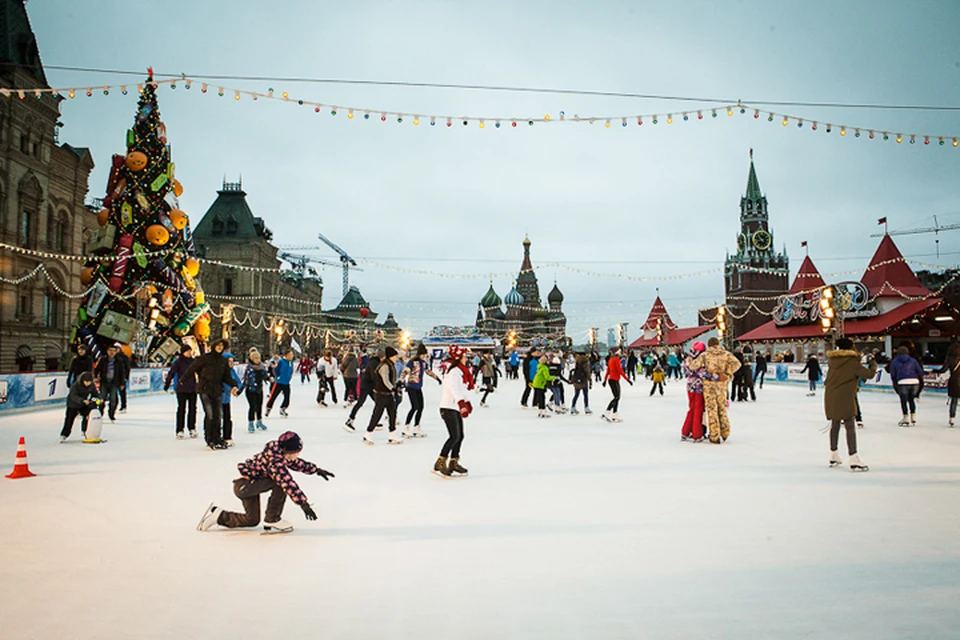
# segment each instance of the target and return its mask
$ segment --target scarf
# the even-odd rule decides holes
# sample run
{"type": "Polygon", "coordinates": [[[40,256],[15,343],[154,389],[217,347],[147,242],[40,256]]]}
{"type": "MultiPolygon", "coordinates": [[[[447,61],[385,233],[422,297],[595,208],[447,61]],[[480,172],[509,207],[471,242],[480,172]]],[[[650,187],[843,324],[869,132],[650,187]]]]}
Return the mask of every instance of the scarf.
{"type": "Polygon", "coordinates": [[[456,368],[461,371],[463,379],[468,391],[474,390],[475,384],[474,377],[467,367],[458,360],[454,361],[449,361],[447,370],[449,372],[456,368]]]}

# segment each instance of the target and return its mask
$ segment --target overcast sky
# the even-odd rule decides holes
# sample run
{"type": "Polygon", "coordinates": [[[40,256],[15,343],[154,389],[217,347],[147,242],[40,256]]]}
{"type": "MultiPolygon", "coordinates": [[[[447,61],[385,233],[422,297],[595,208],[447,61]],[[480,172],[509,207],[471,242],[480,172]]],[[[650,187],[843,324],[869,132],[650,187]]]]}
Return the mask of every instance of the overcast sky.
{"type": "MultiPolygon", "coordinates": [[[[683,122],[681,112],[699,104],[646,99],[223,79],[210,84],[246,90],[288,92],[295,98],[375,109],[370,121],[264,100],[162,88],[158,99],[185,194],[181,201],[196,223],[214,200],[223,179],[242,179],[252,210],[267,221],[279,245],[310,244],[320,231],[353,255],[404,268],[467,274],[498,273],[493,286],[505,296],[521,263],[523,234],[531,236],[534,263],[563,262],[576,269],[631,276],[673,276],[721,267],[727,251],[735,251],[740,197],[745,190],[751,146],[778,248],[786,244],[794,274],[802,261],[804,239],[821,271],[863,270],[876,247],[877,217],[889,217],[891,230],[960,222],[960,148],[879,141],[790,126],[738,114],[683,122]],[[554,124],[496,128],[430,126],[379,120],[379,110],[506,117],[661,114],[659,125],[554,124]]],[[[32,0],[27,7],[52,87],[129,82],[131,77],[55,70],[54,65],[188,74],[351,79],[557,88],[737,100],[960,106],[960,1],[773,2],[349,2],[213,0],[86,0],[82,2],[32,0]]],[[[637,282],[586,275],[558,267],[537,272],[544,299],[555,278],[566,297],[568,333],[580,342],[589,328],[630,321],[632,339],[649,311],[657,287],[675,322],[696,324],[696,309],[723,300],[721,273],[662,282],[637,282]]],[[[352,278],[375,309],[420,334],[435,324],[471,324],[489,279],[458,280],[400,273],[370,266],[352,278]]],[[[64,102],[61,141],[91,148],[97,167],[91,178],[90,195],[103,196],[110,154],[124,152],[124,133],[133,121],[136,96],[109,94],[64,102]]],[[[813,120],[896,131],[960,136],[960,112],[763,106],[813,120]]],[[[932,234],[895,238],[904,253],[926,262],[955,266],[960,254],[960,231],[942,233],[939,261],[932,234]]],[[[326,306],[340,300],[340,272],[324,271],[326,306]]]]}

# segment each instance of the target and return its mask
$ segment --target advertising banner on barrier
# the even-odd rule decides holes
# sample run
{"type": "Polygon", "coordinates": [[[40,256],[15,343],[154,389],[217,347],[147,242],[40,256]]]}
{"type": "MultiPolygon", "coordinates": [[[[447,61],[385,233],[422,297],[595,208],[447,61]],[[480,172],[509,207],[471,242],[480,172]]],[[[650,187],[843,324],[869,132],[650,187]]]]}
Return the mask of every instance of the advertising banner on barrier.
{"type": "Polygon", "coordinates": [[[135,370],[131,372],[128,384],[128,390],[132,392],[145,391],[149,391],[151,388],[151,376],[149,370],[135,370]]]}
{"type": "Polygon", "coordinates": [[[46,375],[36,375],[34,378],[34,402],[41,402],[66,399],[69,389],[67,385],[67,374],[63,373],[62,374],[46,375]]]}

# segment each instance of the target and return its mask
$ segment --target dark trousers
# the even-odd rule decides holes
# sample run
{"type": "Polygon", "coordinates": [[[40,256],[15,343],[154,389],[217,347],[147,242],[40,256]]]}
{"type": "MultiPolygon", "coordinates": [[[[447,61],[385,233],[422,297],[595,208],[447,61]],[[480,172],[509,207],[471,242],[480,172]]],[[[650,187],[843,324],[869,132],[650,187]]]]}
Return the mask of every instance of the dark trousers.
{"type": "Polygon", "coordinates": [[[579,397],[582,392],[583,398],[583,403],[585,408],[589,408],[589,387],[584,387],[582,388],[575,388],[574,394],[572,402],[572,407],[575,408],[579,397]]]}
{"type": "Polygon", "coordinates": [[[91,410],[90,405],[86,405],[80,408],[75,408],[67,407],[64,424],[60,435],[67,438],[71,435],[73,423],[78,415],[82,417],[81,431],[85,434],[88,422],[88,417],[91,410]]]}
{"type": "Polygon", "coordinates": [[[763,385],[764,378],[765,376],[766,370],[762,370],[758,373],[759,377],[759,388],[762,389],[763,385]]]}
{"type": "Polygon", "coordinates": [[[846,431],[847,446],[849,455],[853,455],[857,453],[857,442],[855,424],[853,416],[842,420],[836,419],[832,420],[830,432],[830,445],[831,451],[836,451],[838,446],[840,427],[842,423],[846,431]]]}
{"type": "Polygon", "coordinates": [[[521,406],[527,406],[531,391],[532,388],[528,382],[525,387],[521,399],[521,406]]]}
{"type": "Polygon", "coordinates": [[[367,427],[367,432],[373,432],[383,413],[385,409],[387,413],[389,421],[388,427],[390,432],[394,432],[396,428],[397,412],[397,404],[393,394],[373,394],[375,406],[369,423],[367,427]]]}
{"type": "Polygon", "coordinates": [[[366,399],[372,395],[372,388],[368,388],[361,385],[358,400],[351,410],[350,417],[351,421],[355,418],[358,411],[363,405],[366,399]]]}
{"type": "Polygon", "coordinates": [[[535,388],[533,391],[533,405],[541,410],[545,410],[545,389],[539,389],[535,388]]]}
{"type": "Polygon", "coordinates": [[[619,402],[621,393],[620,382],[616,380],[609,380],[608,383],[613,396],[612,400],[608,404],[607,411],[618,412],[619,402]]]}
{"type": "Polygon", "coordinates": [[[664,382],[654,382],[651,388],[649,396],[653,396],[656,390],[659,389],[660,395],[664,395],[664,382]]]}
{"type": "Polygon", "coordinates": [[[355,378],[344,378],[344,392],[345,400],[356,400],[357,392],[357,383],[358,379],[354,377],[355,378]]]}
{"type": "Polygon", "coordinates": [[[324,378],[325,384],[329,389],[331,394],[332,401],[335,405],[338,401],[335,384],[335,378],[324,378]]]}
{"type": "Polygon", "coordinates": [[[256,391],[248,390],[245,392],[248,405],[248,422],[259,421],[262,419],[262,412],[263,396],[262,391],[256,391]]]}
{"type": "Polygon", "coordinates": [[[176,433],[183,434],[185,425],[190,431],[196,431],[197,399],[197,392],[177,392],[177,403],[178,401],[176,420],[176,433]]]}
{"type": "Polygon", "coordinates": [[[327,383],[325,378],[321,375],[318,379],[318,391],[316,401],[319,404],[324,403],[327,390],[327,383]]]}
{"type": "Polygon", "coordinates": [[[126,384],[118,388],[118,392],[121,410],[126,410],[127,406],[127,389],[126,384]]]}
{"type": "Polygon", "coordinates": [[[448,438],[442,447],[440,457],[446,457],[459,458],[461,445],[464,438],[464,430],[463,419],[459,411],[445,408],[440,410],[441,417],[446,425],[448,432],[448,438]]]}
{"type": "Polygon", "coordinates": [[[213,396],[201,393],[200,398],[205,415],[204,420],[204,432],[205,440],[208,445],[221,442],[221,428],[223,419],[222,402],[222,398],[220,394],[213,396]]]}
{"type": "Polygon", "coordinates": [[[407,387],[407,394],[410,400],[412,406],[406,417],[405,425],[409,425],[413,419],[415,425],[419,427],[424,407],[424,401],[422,389],[416,389],[407,387]]]}
{"type": "Polygon", "coordinates": [[[267,503],[264,521],[268,523],[280,521],[286,497],[285,491],[271,478],[261,478],[255,479],[239,478],[234,481],[234,493],[242,502],[245,513],[225,511],[218,516],[218,524],[229,528],[246,527],[256,526],[260,521],[260,493],[272,492],[267,503]]]}
{"type": "Polygon", "coordinates": [[[108,412],[108,416],[111,420],[115,420],[118,398],[118,388],[115,383],[105,382],[101,382],[101,400],[103,400],[103,404],[101,404],[101,416],[104,412],[104,407],[106,407],[108,412]]]}
{"type": "Polygon", "coordinates": [[[231,411],[231,403],[224,403],[222,406],[222,440],[232,440],[232,429],[233,427],[231,411]]]}
{"type": "Polygon", "coordinates": [[[283,400],[280,408],[285,409],[289,406],[290,398],[290,384],[273,383],[271,393],[267,403],[267,408],[268,410],[272,408],[276,399],[279,394],[283,393],[283,400]]]}
{"type": "Polygon", "coordinates": [[[916,413],[916,408],[915,399],[919,394],[920,388],[920,384],[902,384],[897,386],[897,390],[900,400],[903,415],[916,413]]]}

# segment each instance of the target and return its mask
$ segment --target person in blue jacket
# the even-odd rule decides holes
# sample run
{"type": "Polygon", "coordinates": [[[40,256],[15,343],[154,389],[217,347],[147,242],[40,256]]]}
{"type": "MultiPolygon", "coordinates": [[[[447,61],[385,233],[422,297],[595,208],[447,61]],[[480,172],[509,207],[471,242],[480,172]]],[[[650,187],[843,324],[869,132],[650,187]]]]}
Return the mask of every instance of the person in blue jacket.
{"type": "Polygon", "coordinates": [[[274,379],[266,408],[266,416],[269,416],[276,399],[279,394],[283,393],[283,399],[280,408],[280,412],[281,416],[288,417],[287,409],[290,403],[290,383],[294,369],[293,361],[294,355],[293,349],[288,348],[285,353],[283,358],[278,361],[273,371],[274,379]]]}
{"type": "MultiPolygon", "coordinates": [[[[223,382],[222,407],[222,436],[221,440],[229,447],[235,445],[232,436],[232,431],[233,425],[232,421],[230,400],[232,394],[233,386],[223,382]]],[[[237,394],[243,391],[243,384],[241,379],[234,368],[235,362],[233,354],[228,352],[223,355],[228,362],[230,376],[236,384],[237,394]]]]}
{"type": "Polygon", "coordinates": [[[924,370],[921,364],[911,355],[908,347],[902,346],[897,349],[897,354],[890,366],[891,379],[900,399],[903,417],[897,426],[907,427],[916,425],[916,398],[919,394],[924,376],[924,370]]]}

